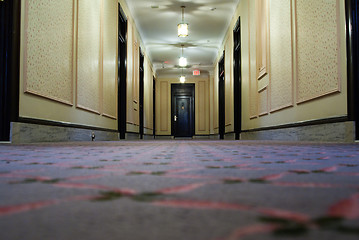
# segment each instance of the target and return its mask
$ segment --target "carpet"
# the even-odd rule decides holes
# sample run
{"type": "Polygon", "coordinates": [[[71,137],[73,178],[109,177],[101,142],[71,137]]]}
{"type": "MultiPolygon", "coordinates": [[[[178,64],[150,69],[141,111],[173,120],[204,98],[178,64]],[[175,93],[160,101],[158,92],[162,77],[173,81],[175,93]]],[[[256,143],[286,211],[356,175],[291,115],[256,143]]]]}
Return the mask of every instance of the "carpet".
{"type": "Polygon", "coordinates": [[[25,239],[68,239],[175,240],[237,240],[324,239],[357,240],[359,236],[359,144],[303,143],[241,141],[154,140],[150,141],[139,141],[56,143],[13,145],[0,144],[0,240],[25,239]]]}

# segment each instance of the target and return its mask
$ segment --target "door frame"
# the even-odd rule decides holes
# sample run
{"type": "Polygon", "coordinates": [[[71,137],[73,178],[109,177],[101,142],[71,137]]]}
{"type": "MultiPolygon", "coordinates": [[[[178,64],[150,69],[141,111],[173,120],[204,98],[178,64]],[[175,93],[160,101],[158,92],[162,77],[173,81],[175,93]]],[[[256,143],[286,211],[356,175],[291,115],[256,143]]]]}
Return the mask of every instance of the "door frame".
{"type": "Polygon", "coordinates": [[[153,137],[155,140],[156,136],[156,80],[154,76],[153,79],[153,107],[153,137]]]}
{"type": "Polygon", "coordinates": [[[171,134],[175,139],[176,135],[175,128],[176,124],[174,120],[174,117],[176,113],[176,97],[190,97],[191,99],[190,121],[191,127],[190,125],[190,129],[192,137],[195,135],[195,84],[193,83],[184,83],[186,84],[178,83],[174,83],[172,84],[171,85],[171,134]]]}
{"type": "Polygon", "coordinates": [[[241,88],[242,90],[241,83],[242,83],[241,78],[242,78],[241,73],[241,25],[240,18],[239,16],[233,31],[234,43],[233,55],[234,63],[233,67],[234,69],[234,120],[234,124],[235,140],[239,140],[240,138],[242,118],[241,105],[242,102],[241,97],[241,88]]]}
{"type": "Polygon", "coordinates": [[[11,122],[19,122],[19,87],[20,79],[19,75],[20,71],[20,34],[21,12],[21,0],[6,0],[0,2],[0,31],[1,35],[0,44],[0,119],[0,141],[10,141],[10,128],[11,122]]]}
{"type": "Polygon", "coordinates": [[[121,139],[125,139],[126,135],[127,115],[127,63],[126,65],[127,57],[127,19],[121,7],[120,2],[118,5],[118,20],[119,18],[118,25],[118,131],[121,139]]]}
{"type": "Polygon", "coordinates": [[[347,57],[347,78],[348,90],[347,94],[348,116],[348,121],[355,121],[355,139],[359,141],[359,112],[358,108],[359,104],[359,71],[358,67],[359,61],[359,23],[358,19],[359,11],[359,4],[357,0],[345,0],[346,21],[347,57]]]}
{"type": "Polygon", "coordinates": [[[218,63],[218,70],[219,68],[218,75],[218,117],[219,137],[220,139],[224,139],[225,131],[225,66],[224,68],[225,51],[223,51],[223,54],[218,63]]]}
{"type": "Polygon", "coordinates": [[[144,56],[141,51],[141,48],[139,48],[139,129],[140,139],[143,139],[144,137],[144,56]]]}

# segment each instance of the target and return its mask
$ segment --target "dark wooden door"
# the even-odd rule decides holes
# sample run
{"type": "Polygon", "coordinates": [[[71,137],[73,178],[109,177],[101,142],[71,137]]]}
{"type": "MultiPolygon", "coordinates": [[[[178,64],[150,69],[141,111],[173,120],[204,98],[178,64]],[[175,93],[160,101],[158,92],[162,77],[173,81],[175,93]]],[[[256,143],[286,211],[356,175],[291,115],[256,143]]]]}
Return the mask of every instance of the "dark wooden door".
{"type": "Polygon", "coordinates": [[[125,139],[126,134],[127,114],[127,67],[126,63],[127,59],[127,19],[119,3],[118,7],[119,15],[118,14],[119,19],[118,24],[118,116],[119,114],[118,121],[118,130],[120,134],[120,139],[125,139]]]}
{"type": "Polygon", "coordinates": [[[10,123],[19,121],[19,92],[20,52],[20,34],[21,4],[20,0],[4,0],[0,2],[0,141],[10,141],[10,123]]]}
{"type": "Polygon", "coordinates": [[[154,77],[153,80],[153,138],[156,138],[156,81],[154,77]]]}
{"type": "Polygon", "coordinates": [[[235,139],[238,140],[240,139],[241,127],[241,117],[242,119],[241,110],[241,34],[240,21],[240,17],[239,17],[233,31],[234,41],[234,123],[235,139]]]}
{"type": "Polygon", "coordinates": [[[144,133],[144,56],[141,51],[141,49],[140,47],[139,54],[140,63],[139,70],[139,126],[140,124],[139,129],[140,139],[143,139],[144,133]]]}
{"type": "Polygon", "coordinates": [[[178,137],[193,137],[195,131],[194,128],[194,94],[195,84],[171,84],[172,106],[172,134],[175,138],[178,137]]]}
{"type": "Polygon", "coordinates": [[[224,53],[223,56],[219,62],[219,84],[218,89],[219,103],[218,107],[219,107],[218,111],[219,115],[219,133],[220,139],[224,139],[225,129],[225,80],[224,61],[224,53]]]}
{"type": "Polygon", "coordinates": [[[191,105],[191,97],[181,96],[176,96],[175,99],[176,111],[174,119],[175,123],[175,137],[191,137],[193,136],[190,122],[191,120],[191,110],[192,112],[191,105]]]}

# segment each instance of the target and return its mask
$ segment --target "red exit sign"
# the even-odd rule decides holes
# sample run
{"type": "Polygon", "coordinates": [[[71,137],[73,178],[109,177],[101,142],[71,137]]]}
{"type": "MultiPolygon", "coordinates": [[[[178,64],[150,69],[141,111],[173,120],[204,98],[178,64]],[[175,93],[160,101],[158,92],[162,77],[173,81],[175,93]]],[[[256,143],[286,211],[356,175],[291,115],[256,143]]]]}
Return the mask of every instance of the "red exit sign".
{"type": "Polygon", "coordinates": [[[193,70],[193,75],[195,76],[199,76],[200,74],[200,70],[193,70]]]}

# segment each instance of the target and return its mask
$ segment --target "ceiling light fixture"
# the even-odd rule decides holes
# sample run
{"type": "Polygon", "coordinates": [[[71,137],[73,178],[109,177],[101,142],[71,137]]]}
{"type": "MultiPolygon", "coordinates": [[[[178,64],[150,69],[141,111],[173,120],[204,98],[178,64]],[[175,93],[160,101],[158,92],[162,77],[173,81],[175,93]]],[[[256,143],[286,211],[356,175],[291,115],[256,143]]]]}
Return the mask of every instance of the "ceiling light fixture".
{"type": "Polygon", "coordinates": [[[180,78],[180,83],[185,83],[186,79],[184,75],[183,74],[180,78]]]}
{"type": "Polygon", "coordinates": [[[182,51],[181,58],[180,56],[179,62],[179,66],[182,67],[182,68],[187,66],[187,60],[184,56],[183,58],[183,49],[184,45],[181,45],[182,51]]]}
{"type": "Polygon", "coordinates": [[[177,25],[178,29],[178,37],[187,37],[188,35],[188,24],[184,22],[184,12],[185,6],[181,6],[182,10],[182,22],[177,25]]]}
{"type": "Polygon", "coordinates": [[[186,79],[184,74],[183,71],[183,67],[182,70],[182,75],[180,77],[180,83],[185,83],[186,79]]]}

